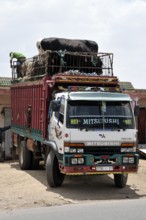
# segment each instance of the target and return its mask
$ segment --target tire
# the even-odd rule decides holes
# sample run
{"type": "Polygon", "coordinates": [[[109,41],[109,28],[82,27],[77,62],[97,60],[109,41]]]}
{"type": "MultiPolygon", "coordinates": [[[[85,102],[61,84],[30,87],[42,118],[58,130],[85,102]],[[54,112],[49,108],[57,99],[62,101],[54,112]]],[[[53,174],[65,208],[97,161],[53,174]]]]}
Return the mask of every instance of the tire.
{"type": "Polygon", "coordinates": [[[126,185],[128,178],[128,174],[114,174],[114,178],[115,186],[119,188],[124,188],[126,185]]]}
{"type": "Polygon", "coordinates": [[[57,187],[61,186],[64,180],[65,175],[60,172],[58,164],[58,160],[54,152],[52,151],[51,150],[47,157],[46,164],[46,169],[47,181],[50,187],[57,187]]]}
{"type": "Polygon", "coordinates": [[[34,170],[38,170],[39,168],[39,164],[40,160],[36,159],[35,158],[32,151],[31,153],[30,151],[31,155],[31,169],[34,170]]]}
{"type": "Polygon", "coordinates": [[[19,158],[19,163],[21,170],[30,170],[31,168],[31,153],[27,148],[26,143],[25,141],[21,141],[20,145],[19,158]]]}

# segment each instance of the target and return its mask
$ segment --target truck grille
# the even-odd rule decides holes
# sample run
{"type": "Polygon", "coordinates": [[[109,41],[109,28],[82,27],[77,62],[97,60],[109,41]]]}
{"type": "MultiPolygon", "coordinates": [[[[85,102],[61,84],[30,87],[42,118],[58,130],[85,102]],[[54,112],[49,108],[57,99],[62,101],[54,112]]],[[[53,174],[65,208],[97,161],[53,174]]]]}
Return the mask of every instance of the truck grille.
{"type": "Polygon", "coordinates": [[[92,146],[90,147],[85,147],[84,149],[84,153],[87,154],[91,154],[95,156],[102,155],[109,155],[118,154],[122,151],[119,150],[122,149],[118,146],[113,146],[115,147],[110,146],[106,147],[108,146],[96,147],[92,147],[92,146]]]}

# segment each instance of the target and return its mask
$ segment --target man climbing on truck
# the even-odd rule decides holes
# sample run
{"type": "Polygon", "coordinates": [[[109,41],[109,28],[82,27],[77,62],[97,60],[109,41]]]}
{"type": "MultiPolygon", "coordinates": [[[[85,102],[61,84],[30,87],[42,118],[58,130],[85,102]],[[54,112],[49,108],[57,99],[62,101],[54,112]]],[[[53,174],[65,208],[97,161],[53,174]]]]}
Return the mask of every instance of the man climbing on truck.
{"type": "Polygon", "coordinates": [[[18,60],[16,61],[14,66],[16,66],[17,70],[17,75],[18,79],[20,77],[22,77],[21,69],[22,65],[26,59],[26,56],[25,58],[24,54],[17,52],[10,52],[9,57],[10,55],[10,66],[12,69],[13,65],[13,61],[14,59],[18,60]]]}

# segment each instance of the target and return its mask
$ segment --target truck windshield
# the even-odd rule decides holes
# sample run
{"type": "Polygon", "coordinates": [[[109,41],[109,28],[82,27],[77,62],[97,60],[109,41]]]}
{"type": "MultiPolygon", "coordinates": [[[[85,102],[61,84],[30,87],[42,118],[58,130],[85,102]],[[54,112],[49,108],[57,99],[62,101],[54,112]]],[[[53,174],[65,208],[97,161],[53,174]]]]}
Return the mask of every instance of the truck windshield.
{"type": "Polygon", "coordinates": [[[74,128],[91,128],[93,127],[105,129],[130,129],[134,128],[134,123],[132,111],[131,107],[130,102],[126,101],[68,101],[67,120],[67,127],[74,128]]]}

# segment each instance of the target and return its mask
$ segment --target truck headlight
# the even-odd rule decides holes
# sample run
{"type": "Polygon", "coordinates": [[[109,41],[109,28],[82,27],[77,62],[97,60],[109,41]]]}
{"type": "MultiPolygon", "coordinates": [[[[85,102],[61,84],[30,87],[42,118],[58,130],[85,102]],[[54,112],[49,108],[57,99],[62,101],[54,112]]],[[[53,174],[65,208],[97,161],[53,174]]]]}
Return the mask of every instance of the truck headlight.
{"type": "Polygon", "coordinates": [[[77,158],[71,158],[71,163],[72,165],[76,165],[78,161],[77,158]]]}
{"type": "Polygon", "coordinates": [[[76,148],[70,148],[70,151],[68,152],[72,153],[76,153],[76,148]]]}
{"type": "Polygon", "coordinates": [[[84,149],[82,148],[77,148],[77,153],[84,153],[84,149]]]}
{"type": "Polygon", "coordinates": [[[129,157],[129,163],[134,164],[135,160],[134,161],[134,157],[129,157]]]}
{"type": "Polygon", "coordinates": [[[84,164],[84,158],[78,158],[78,164],[84,164]]]}
{"type": "Polygon", "coordinates": [[[129,160],[128,161],[128,157],[123,157],[123,163],[126,164],[127,164],[129,160]]]}
{"type": "Polygon", "coordinates": [[[70,149],[71,148],[66,146],[64,149],[65,154],[66,153],[69,153],[70,149]]]}

